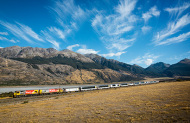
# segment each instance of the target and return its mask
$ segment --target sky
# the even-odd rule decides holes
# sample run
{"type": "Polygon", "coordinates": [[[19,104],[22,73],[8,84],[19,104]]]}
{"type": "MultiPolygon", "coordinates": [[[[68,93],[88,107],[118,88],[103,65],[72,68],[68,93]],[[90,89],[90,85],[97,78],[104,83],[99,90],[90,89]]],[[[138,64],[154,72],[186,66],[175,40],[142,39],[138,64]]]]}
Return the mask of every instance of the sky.
{"type": "Polygon", "coordinates": [[[161,62],[172,64],[176,63],[185,58],[190,58],[190,0],[0,0],[0,48],[3,48],[12,46],[50,48],[54,48],[60,51],[66,49],[68,49],[78,53],[85,54],[91,53],[99,55],[109,59],[113,59],[130,64],[136,64],[145,68],[154,63],[161,62]]]}

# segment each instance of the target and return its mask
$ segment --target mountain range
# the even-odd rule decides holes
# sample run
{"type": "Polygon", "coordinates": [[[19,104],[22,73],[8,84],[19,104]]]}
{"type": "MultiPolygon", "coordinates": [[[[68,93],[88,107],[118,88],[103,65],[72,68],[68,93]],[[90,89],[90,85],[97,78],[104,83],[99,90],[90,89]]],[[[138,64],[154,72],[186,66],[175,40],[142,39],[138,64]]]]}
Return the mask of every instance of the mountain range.
{"type": "Polygon", "coordinates": [[[69,50],[58,51],[52,48],[44,49],[46,48],[37,48],[27,47],[11,46],[13,47],[0,48],[0,85],[19,85],[56,84],[80,84],[101,83],[105,83],[123,81],[137,80],[141,80],[148,77],[165,77],[186,76],[190,76],[190,59],[184,59],[175,64],[171,65],[161,62],[153,64],[146,68],[143,68],[137,65],[132,65],[121,62],[111,59],[107,59],[103,57],[96,54],[87,54],[83,55],[69,50]]]}

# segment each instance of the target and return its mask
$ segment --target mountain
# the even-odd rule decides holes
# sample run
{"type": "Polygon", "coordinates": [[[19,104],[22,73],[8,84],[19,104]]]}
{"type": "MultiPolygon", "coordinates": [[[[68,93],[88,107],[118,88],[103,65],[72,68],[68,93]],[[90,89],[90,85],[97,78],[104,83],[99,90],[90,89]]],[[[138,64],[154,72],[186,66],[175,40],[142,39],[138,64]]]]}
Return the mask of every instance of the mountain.
{"type": "Polygon", "coordinates": [[[132,65],[120,62],[116,60],[112,59],[107,59],[101,56],[94,54],[88,54],[84,55],[67,50],[58,51],[52,48],[38,48],[26,47],[12,46],[14,47],[0,48],[0,85],[14,85],[51,84],[79,84],[100,83],[104,83],[120,81],[141,80],[146,77],[176,76],[190,76],[189,72],[190,68],[190,59],[185,59],[176,64],[172,65],[167,64],[160,62],[152,65],[145,69],[137,65],[132,65]]]}
{"type": "Polygon", "coordinates": [[[147,75],[146,71],[142,67],[134,65],[130,65],[125,63],[120,62],[116,60],[111,59],[107,59],[98,55],[94,54],[85,54],[85,56],[93,60],[95,63],[100,64],[105,68],[109,68],[113,70],[120,71],[124,71],[134,75],[142,76],[147,75]]]}
{"type": "Polygon", "coordinates": [[[145,69],[150,75],[159,76],[168,76],[162,72],[164,72],[164,71],[170,67],[170,65],[162,62],[158,62],[158,63],[153,64],[148,67],[145,69]]]}
{"type": "Polygon", "coordinates": [[[177,63],[172,65],[167,69],[163,72],[166,74],[168,74],[166,75],[171,77],[178,76],[190,76],[190,59],[186,59],[188,58],[184,59],[177,63]]]}
{"type": "Polygon", "coordinates": [[[124,71],[118,71],[114,70],[95,62],[89,58],[82,55],[69,50],[58,51],[52,48],[44,49],[46,48],[38,48],[26,47],[12,46],[14,47],[0,48],[0,85],[19,85],[42,84],[75,84],[100,83],[117,81],[136,80],[142,79],[141,77],[133,75],[124,71]]]}
{"type": "Polygon", "coordinates": [[[82,55],[69,50],[56,51],[58,50],[51,48],[37,48],[27,47],[11,46],[13,47],[1,48],[0,49],[0,56],[4,58],[19,58],[30,59],[36,57],[48,58],[57,57],[58,55],[64,58],[64,57],[69,58],[70,58],[83,62],[88,63],[92,63],[94,62],[90,59],[82,55]]]}

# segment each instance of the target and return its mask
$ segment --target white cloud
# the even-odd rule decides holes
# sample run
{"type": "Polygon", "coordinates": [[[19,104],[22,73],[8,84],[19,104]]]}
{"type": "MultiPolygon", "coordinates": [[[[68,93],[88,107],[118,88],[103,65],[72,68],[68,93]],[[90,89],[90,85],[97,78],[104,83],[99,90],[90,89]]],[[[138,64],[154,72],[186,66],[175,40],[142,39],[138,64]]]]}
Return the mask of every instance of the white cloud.
{"type": "Polygon", "coordinates": [[[120,0],[120,4],[116,7],[116,11],[121,14],[122,17],[126,17],[131,14],[131,13],[134,9],[137,1],[135,0],[120,0]]]}
{"type": "Polygon", "coordinates": [[[9,40],[5,37],[0,37],[0,40],[9,40]]]}
{"type": "Polygon", "coordinates": [[[30,43],[33,43],[33,41],[31,40],[35,39],[39,41],[42,41],[43,43],[43,39],[37,34],[29,27],[23,24],[17,22],[16,24],[12,24],[7,22],[0,21],[1,26],[2,25],[10,31],[13,35],[26,41],[30,43]]]}
{"type": "Polygon", "coordinates": [[[66,48],[70,50],[72,51],[74,47],[79,47],[81,45],[78,44],[74,44],[76,45],[71,45],[66,48]]]}
{"type": "Polygon", "coordinates": [[[164,9],[166,11],[170,13],[168,14],[180,16],[184,11],[190,7],[190,3],[185,3],[181,6],[180,6],[172,8],[168,8],[164,9]]]}
{"type": "Polygon", "coordinates": [[[152,64],[153,63],[153,59],[147,59],[144,61],[147,66],[152,64]]]}
{"type": "Polygon", "coordinates": [[[0,47],[1,48],[2,48],[4,47],[0,47]]]}
{"type": "Polygon", "coordinates": [[[81,54],[90,54],[93,53],[91,54],[96,54],[100,51],[96,51],[92,49],[78,49],[77,52],[81,54]]]}
{"type": "Polygon", "coordinates": [[[55,27],[51,27],[47,29],[53,34],[50,35],[55,35],[57,38],[57,35],[60,39],[64,40],[65,39],[65,35],[69,33],[68,31],[64,32],[61,30],[55,27]]]}
{"type": "Polygon", "coordinates": [[[47,32],[53,36],[56,36],[65,41],[67,36],[72,34],[75,31],[79,29],[79,25],[86,19],[90,12],[89,10],[85,9],[86,10],[82,9],[79,5],[76,5],[74,0],[57,0],[52,7],[48,7],[49,11],[55,16],[56,20],[56,22],[60,25],[59,29],[55,27],[51,27],[47,29],[49,29],[49,32],[47,32]]]}
{"type": "Polygon", "coordinates": [[[134,9],[137,1],[135,0],[120,0],[119,4],[115,7],[115,13],[110,15],[105,16],[102,12],[98,12],[98,14],[93,19],[91,24],[95,31],[99,34],[101,38],[100,38],[106,46],[106,48],[110,50],[122,51],[126,49],[131,46],[136,39],[134,35],[132,36],[128,36],[126,35],[134,29],[134,24],[137,20],[137,18],[132,12],[134,9]],[[125,37],[123,36],[124,34],[125,36],[125,37]]]}
{"type": "Polygon", "coordinates": [[[160,15],[160,11],[158,10],[156,6],[151,7],[153,8],[149,8],[151,9],[147,12],[142,14],[142,17],[146,23],[152,16],[158,17],[160,15]]]}
{"type": "Polygon", "coordinates": [[[188,32],[186,33],[180,34],[179,36],[167,39],[161,42],[158,42],[157,45],[168,45],[176,43],[179,43],[184,41],[188,39],[189,37],[190,39],[190,32],[188,32]]]}
{"type": "Polygon", "coordinates": [[[50,35],[47,31],[41,31],[41,32],[44,36],[46,40],[47,41],[51,43],[53,47],[54,48],[58,50],[60,49],[60,43],[58,41],[57,42],[55,38],[50,35]]]}
{"type": "Polygon", "coordinates": [[[80,6],[75,4],[74,0],[59,0],[61,1],[56,1],[54,7],[49,7],[51,11],[56,17],[57,22],[65,29],[63,30],[67,30],[69,29],[70,31],[78,29],[78,25],[81,21],[85,20],[87,15],[88,15],[88,10],[84,11],[80,6]]]}
{"type": "MultiPolygon", "coordinates": [[[[190,16],[187,14],[181,17],[181,18],[173,22],[170,22],[167,27],[168,28],[161,30],[163,31],[158,32],[156,36],[154,38],[154,43],[157,45],[161,44],[163,40],[172,35],[178,32],[184,27],[189,24],[190,24],[190,16]]],[[[181,37],[183,37],[182,35],[181,37]]]]}
{"type": "Polygon", "coordinates": [[[147,53],[143,56],[140,56],[130,61],[132,62],[129,63],[134,64],[145,64],[147,66],[152,64],[156,59],[160,57],[161,56],[157,56],[153,54],[147,53]]]}
{"type": "Polygon", "coordinates": [[[119,57],[123,54],[127,52],[118,52],[116,53],[112,53],[104,54],[100,54],[101,56],[108,57],[118,56],[119,57]]]}
{"type": "Polygon", "coordinates": [[[20,42],[17,40],[9,39],[5,37],[0,36],[0,40],[7,41],[14,43],[20,42]]]}
{"type": "Polygon", "coordinates": [[[23,24],[17,22],[18,25],[20,25],[20,29],[24,32],[25,32],[25,34],[39,41],[42,41],[43,43],[43,39],[41,39],[39,35],[34,32],[31,28],[23,24]]]}
{"type": "Polygon", "coordinates": [[[143,26],[141,29],[144,34],[151,30],[152,27],[148,26],[143,26]]]}
{"type": "Polygon", "coordinates": [[[0,35],[8,35],[8,32],[0,32],[0,35]]]}

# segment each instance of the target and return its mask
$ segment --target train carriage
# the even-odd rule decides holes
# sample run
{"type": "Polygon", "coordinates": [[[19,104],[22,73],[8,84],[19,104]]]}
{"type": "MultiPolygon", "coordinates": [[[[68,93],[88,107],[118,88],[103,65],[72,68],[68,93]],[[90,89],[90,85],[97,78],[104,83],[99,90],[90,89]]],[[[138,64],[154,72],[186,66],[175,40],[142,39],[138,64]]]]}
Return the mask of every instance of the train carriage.
{"type": "Polygon", "coordinates": [[[115,88],[120,87],[120,84],[111,84],[110,86],[111,88],[115,88]]]}
{"type": "Polygon", "coordinates": [[[78,88],[63,88],[63,91],[66,92],[77,92],[81,90],[78,88]]]}
{"type": "Polygon", "coordinates": [[[134,85],[139,85],[139,82],[135,82],[134,85]]]}
{"type": "Polygon", "coordinates": [[[79,88],[81,92],[82,91],[94,90],[98,88],[95,86],[84,86],[79,88]]]}
{"type": "Polygon", "coordinates": [[[107,89],[111,87],[108,85],[100,85],[99,84],[98,89],[107,89]]]}
{"type": "Polygon", "coordinates": [[[128,86],[128,83],[124,83],[120,84],[121,87],[125,87],[128,86]]]}
{"type": "Polygon", "coordinates": [[[135,84],[133,83],[128,83],[129,86],[133,86],[135,84]]]}

